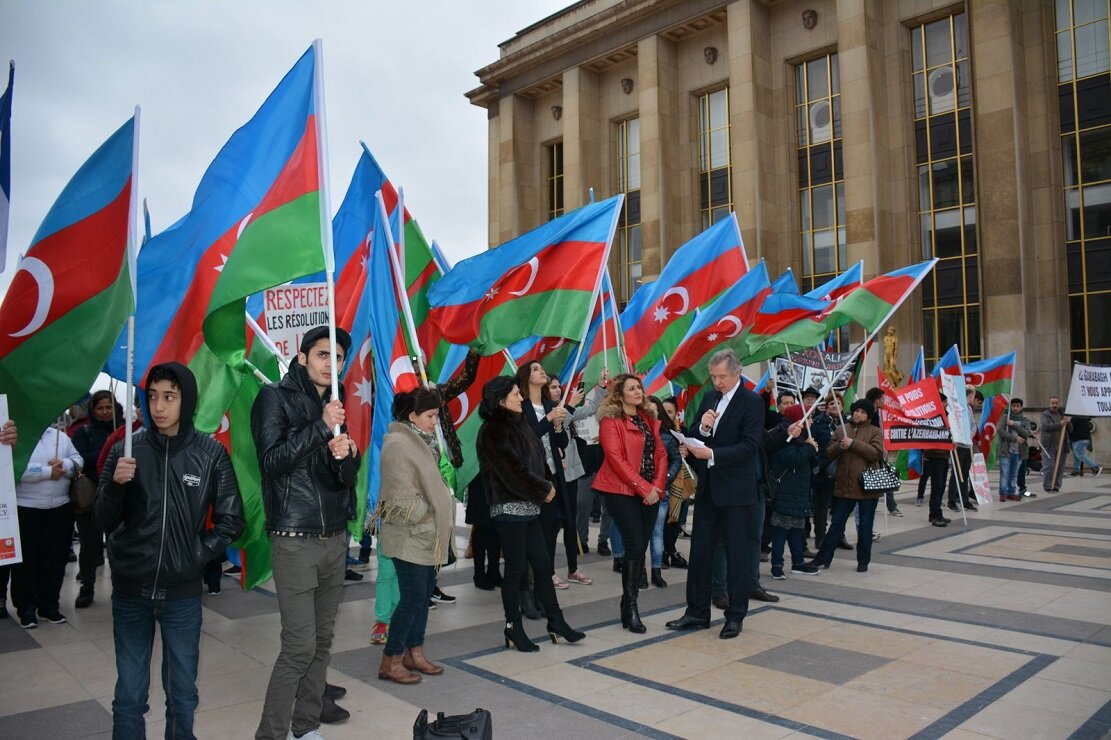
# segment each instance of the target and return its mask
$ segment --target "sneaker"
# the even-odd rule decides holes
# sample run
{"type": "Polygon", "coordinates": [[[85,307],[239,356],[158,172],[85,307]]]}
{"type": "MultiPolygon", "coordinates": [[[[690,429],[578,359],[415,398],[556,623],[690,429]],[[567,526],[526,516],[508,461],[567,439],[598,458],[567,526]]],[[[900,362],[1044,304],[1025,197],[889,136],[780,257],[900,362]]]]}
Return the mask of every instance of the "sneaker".
{"type": "Polygon", "coordinates": [[[866,564],[858,564],[856,571],[860,573],[867,572],[868,570],[868,565],[866,564]]]}
{"type": "Polygon", "coordinates": [[[438,602],[448,604],[456,603],[457,597],[446,594],[437,586],[434,589],[431,599],[438,602]]]}
{"type": "Polygon", "coordinates": [[[1103,470],[1102,466],[1098,466],[1093,469],[1093,477],[1099,477],[1103,471],[1103,470]]]}
{"type": "Polygon", "coordinates": [[[1072,471],[1067,474],[1068,477],[1083,477],[1083,472],[1081,471],[1072,471]]]}
{"type": "Polygon", "coordinates": [[[919,497],[916,501],[915,505],[919,507],[923,506],[924,500],[924,499],[919,497]]]}
{"type": "Polygon", "coordinates": [[[428,607],[430,611],[438,608],[438,603],[434,600],[430,599],[429,603],[429,607],[428,607]]]}
{"type": "Polygon", "coordinates": [[[783,568],[780,566],[773,566],[771,569],[771,575],[772,579],[777,580],[786,580],[783,568]]]}
{"type": "Polygon", "coordinates": [[[208,595],[213,596],[217,596],[221,594],[221,589],[219,585],[213,587],[208,587],[207,591],[208,595]]]}
{"type": "Polygon", "coordinates": [[[791,574],[808,575],[814,576],[819,574],[821,569],[816,566],[805,563],[798,565],[792,565],[791,574]]]}
{"type": "Polygon", "coordinates": [[[288,740],[324,740],[324,736],[317,730],[313,730],[299,736],[295,736],[291,731],[288,736],[288,740]]]}
{"type": "Polygon", "coordinates": [[[612,552],[607,542],[599,541],[597,548],[597,554],[601,556],[608,557],[612,556],[612,552]]]}
{"type": "Polygon", "coordinates": [[[882,535],[877,531],[873,531],[872,538],[873,542],[879,541],[880,540],[882,535]]]}
{"type": "Polygon", "coordinates": [[[569,584],[561,579],[556,574],[552,574],[552,583],[554,588],[563,590],[569,588],[569,584]]]}
{"type": "Polygon", "coordinates": [[[686,529],[680,526],[679,536],[686,539],[691,539],[691,533],[686,529]]]}
{"type": "Polygon", "coordinates": [[[349,552],[346,557],[346,563],[347,567],[352,567],[360,565],[359,558],[352,556],[349,552]]]}
{"type": "MultiPolygon", "coordinates": [[[[1024,491],[1021,495],[1023,496],[1021,497],[1032,498],[1036,498],[1038,494],[1035,494],[1029,491],[1024,491]]],[[[1019,500],[1016,496],[1014,500],[1019,500]]]]}
{"type": "Polygon", "coordinates": [[[233,565],[225,570],[223,575],[234,576],[241,574],[241,567],[237,565],[233,565]]]}
{"type": "Polygon", "coordinates": [[[80,609],[87,608],[92,605],[94,598],[94,589],[82,587],[75,601],[75,608],[80,609]]]}
{"type": "Polygon", "coordinates": [[[50,623],[56,625],[65,624],[68,620],[57,609],[49,610],[45,610],[39,609],[38,615],[50,623]]]}
{"type": "Polygon", "coordinates": [[[575,570],[577,571],[568,574],[568,581],[584,585],[591,585],[594,581],[585,575],[581,570],[575,570]]]}
{"type": "Polygon", "coordinates": [[[890,515],[896,517],[902,517],[904,516],[902,512],[897,508],[892,511],[889,512],[890,515]]]}
{"type": "Polygon", "coordinates": [[[23,630],[38,628],[38,620],[33,610],[24,610],[19,613],[20,625],[23,630]]]}
{"type": "Polygon", "coordinates": [[[349,568],[346,568],[344,577],[346,581],[362,581],[364,577],[363,574],[357,572],[349,568]]]}
{"type": "Polygon", "coordinates": [[[377,645],[384,645],[388,639],[389,624],[381,622],[376,622],[373,627],[370,638],[370,643],[377,645]]]}
{"type": "Polygon", "coordinates": [[[943,518],[939,518],[937,519],[931,519],[930,524],[936,527],[946,527],[949,522],[943,518]]]}

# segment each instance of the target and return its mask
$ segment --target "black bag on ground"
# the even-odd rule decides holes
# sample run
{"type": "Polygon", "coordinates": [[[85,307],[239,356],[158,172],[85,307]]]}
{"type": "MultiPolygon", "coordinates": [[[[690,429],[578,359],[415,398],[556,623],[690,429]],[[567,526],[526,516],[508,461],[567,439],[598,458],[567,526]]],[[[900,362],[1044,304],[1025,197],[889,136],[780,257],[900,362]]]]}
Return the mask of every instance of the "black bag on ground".
{"type": "Polygon", "coordinates": [[[478,708],[469,714],[445,716],[443,712],[438,713],[435,721],[428,723],[428,710],[421,710],[414,724],[413,740],[433,740],[439,738],[461,738],[465,740],[492,740],[492,718],[489,711],[478,708]]]}

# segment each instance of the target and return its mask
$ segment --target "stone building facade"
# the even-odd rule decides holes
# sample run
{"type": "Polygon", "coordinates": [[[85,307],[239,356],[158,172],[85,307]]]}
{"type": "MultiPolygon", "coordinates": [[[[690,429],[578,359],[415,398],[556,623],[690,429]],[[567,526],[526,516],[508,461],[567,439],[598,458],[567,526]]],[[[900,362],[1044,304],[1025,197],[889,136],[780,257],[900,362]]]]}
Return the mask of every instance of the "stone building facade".
{"type": "Polygon", "coordinates": [[[806,291],[862,259],[867,277],[934,256],[941,258],[935,273],[893,319],[901,339],[900,364],[906,368],[921,341],[931,361],[956,342],[970,359],[1018,350],[1016,390],[1038,406],[1050,393],[1066,393],[1072,360],[1111,364],[1111,69],[1108,0],[654,0],[583,0],[519,32],[500,46],[499,59],[476,72],[481,84],[466,97],[489,112],[489,244],[496,245],[590,199],[626,191],[627,204],[613,248],[611,270],[619,298],[625,301],[641,280],[652,280],[675,249],[712,222],[735,210],[750,259],[764,257],[772,275],[791,267],[806,291]]]}

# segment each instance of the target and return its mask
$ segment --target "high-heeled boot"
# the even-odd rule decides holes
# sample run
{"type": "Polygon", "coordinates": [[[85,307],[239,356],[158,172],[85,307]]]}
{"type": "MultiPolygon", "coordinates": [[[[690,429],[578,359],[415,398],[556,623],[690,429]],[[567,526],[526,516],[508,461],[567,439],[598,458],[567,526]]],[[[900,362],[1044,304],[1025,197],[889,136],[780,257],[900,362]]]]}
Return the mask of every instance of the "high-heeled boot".
{"type": "Polygon", "coordinates": [[[554,615],[549,615],[547,623],[547,631],[553,644],[557,644],[557,636],[563,638],[569,643],[575,643],[585,638],[585,633],[580,631],[575,630],[568,625],[563,616],[562,611],[556,611],[554,615]]]}
{"type": "Polygon", "coordinates": [[[530,640],[523,627],[520,616],[514,621],[507,621],[505,625],[504,634],[506,648],[510,647],[511,645],[521,652],[536,652],[540,650],[539,646],[530,640]]]}
{"type": "Polygon", "coordinates": [[[637,603],[641,573],[643,566],[643,559],[633,560],[626,558],[623,566],[622,575],[623,602],[622,619],[623,627],[636,634],[642,634],[646,632],[646,628],[640,618],[637,603]]]}
{"type": "Polygon", "coordinates": [[[531,620],[537,620],[541,618],[540,612],[532,590],[522,590],[520,593],[520,609],[523,616],[531,620]]]}

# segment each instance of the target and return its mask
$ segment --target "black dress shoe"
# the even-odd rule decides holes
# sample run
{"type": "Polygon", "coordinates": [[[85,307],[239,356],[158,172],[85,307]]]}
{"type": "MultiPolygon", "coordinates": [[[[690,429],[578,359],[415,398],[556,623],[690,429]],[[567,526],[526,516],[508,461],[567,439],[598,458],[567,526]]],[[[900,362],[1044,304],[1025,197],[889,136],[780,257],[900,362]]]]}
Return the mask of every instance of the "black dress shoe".
{"type": "Polygon", "coordinates": [[[729,605],[729,600],[727,595],[713,597],[712,601],[712,605],[717,608],[723,610],[728,609],[729,605]]]}
{"type": "Polygon", "coordinates": [[[670,558],[671,566],[678,569],[684,569],[688,568],[689,564],[682,554],[678,552],[674,552],[670,558]]]}
{"type": "Polygon", "coordinates": [[[350,716],[350,712],[337,705],[334,700],[325,695],[323,699],[320,721],[325,724],[337,724],[346,721],[350,716]]]}
{"type": "Polygon", "coordinates": [[[841,539],[837,545],[838,549],[847,550],[852,550],[855,548],[844,539],[841,539]]]}
{"type": "Polygon", "coordinates": [[[334,701],[342,698],[348,693],[345,687],[325,683],[324,696],[333,700],[334,701]]]}
{"type": "Polygon", "coordinates": [[[709,620],[695,618],[686,613],[678,619],[667,622],[665,626],[667,629],[674,630],[705,629],[709,627],[709,620]]]}
{"type": "Polygon", "coordinates": [[[858,564],[857,568],[857,572],[861,572],[861,573],[869,571],[868,570],[868,564],[858,564]]]}
{"type": "Polygon", "coordinates": [[[763,602],[772,603],[778,602],[781,599],[776,595],[771,594],[761,587],[758,587],[749,593],[749,599],[763,602]]]}
{"type": "Polygon", "coordinates": [[[608,557],[612,554],[611,550],[608,544],[604,542],[600,542],[597,547],[597,554],[599,555],[608,557]]]}
{"type": "Polygon", "coordinates": [[[719,635],[719,639],[732,639],[738,637],[742,630],[742,621],[727,620],[723,626],[719,635]]]}

